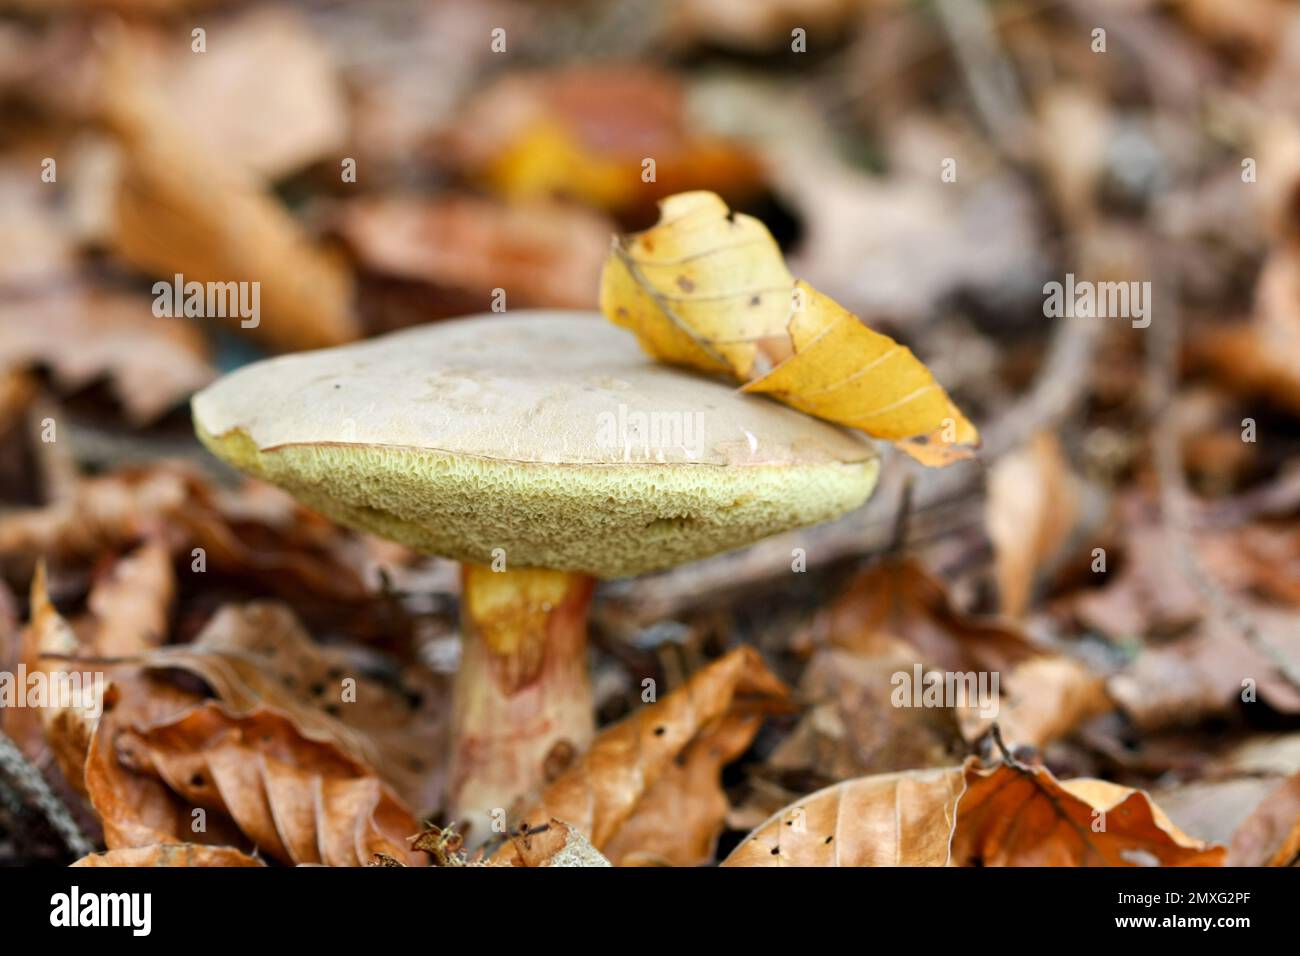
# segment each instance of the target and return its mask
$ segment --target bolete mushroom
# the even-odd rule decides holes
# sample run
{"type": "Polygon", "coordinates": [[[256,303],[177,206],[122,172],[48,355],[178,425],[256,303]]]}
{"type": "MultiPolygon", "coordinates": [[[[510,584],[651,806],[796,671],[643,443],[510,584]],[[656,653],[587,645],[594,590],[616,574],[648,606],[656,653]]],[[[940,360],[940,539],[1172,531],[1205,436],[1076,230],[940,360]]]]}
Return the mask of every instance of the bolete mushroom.
{"type": "Polygon", "coordinates": [[[634,576],[742,546],[774,533],[827,520],[859,506],[873,490],[879,465],[872,445],[860,436],[712,380],[649,361],[632,337],[594,313],[540,311],[476,317],[421,327],[346,346],[270,359],[237,370],[194,396],[193,415],[198,436],[215,454],[238,468],[282,487],[308,505],[341,522],[462,563],[462,661],[456,678],[449,801],[456,818],[478,826],[540,782],[547,755],[563,740],[582,750],[595,732],[586,658],[586,615],[595,579],[634,576]]]}

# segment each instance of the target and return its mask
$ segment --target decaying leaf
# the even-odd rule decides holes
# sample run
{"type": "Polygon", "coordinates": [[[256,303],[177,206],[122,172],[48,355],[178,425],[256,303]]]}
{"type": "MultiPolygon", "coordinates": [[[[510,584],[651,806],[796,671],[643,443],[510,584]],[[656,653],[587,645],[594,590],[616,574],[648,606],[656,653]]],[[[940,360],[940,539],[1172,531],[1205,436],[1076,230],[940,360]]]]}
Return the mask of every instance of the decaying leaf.
{"type": "Polygon", "coordinates": [[[185,282],[226,284],[232,290],[247,289],[244,313],[231,306],[227,291],[221,308],[228,322],[275,349],[292,350],[336,345],[358,337],[360,329],[352,310],[351,277],[339,258],[320,249],[250,171],[207,150],[170,117],[166,107],[137,70],[134,45],[127,34],[117,30],[107,52],[104,82],[105,119],[123,143],[123,162],[109,241],[114,252],[127,262],[169,282],[181,274],[185,282]],[[251,299],[254,289],[258,297],[255,315],[251,299]]]}
{"type": "Polygon", "coordinates": [[[1004,619],[969,615],[954,606],[943,583],[914,560],[881,562],[859,574],[813,625],[813,639],[868,657],[910,648],[928,666],[947,671],[1006,671],[1043,653],[1019,627],[1004,619]]]}
{"type": "Polygon", "coordinates": [[[1280,784],[1268,794],[1234,832],[1228,852],[1227,866],[1294,866],[1300,863],[1300,771],[1280,784]]]}
{"type": "Polygon", "coordinates": [[[956,865],[1015,866],[1147,866],[1160,865],[1222,866],[1226,850],[1220,846],[1209,846],[1190,837],[1176,827],[1146,793],[1102,780],[1083,778],[1059,782],[1045,769],[1016,767],[1004,764],[986,770],[967,764],[966,789],[958,805],[958,822],[953,834],[952,859],[956,865]]]}
{"type": "Polygon", "coordinates": [[[0,370],[49,369],[55,386],[64,393],[77,391],[104,377],[111,382],[114,393],[132,425],[148,424],[183,401],[213,378],[214,372],[207,359],[207,348],[199,331],[181,321],[154,316],[150,299],[132,294],[71,292],[0,302],[0,370]]]}
{"type": "Polygon", "coordinates": [[[194,548],[201,548],[207,568],[257,576],[261,583],[289,595],[304,589],[339,601],[358,600],[368,593],[359,565],[355,538],[272,488],[251,483],[234,492],[221,491],[194,469],[174,461],[138,466],[126,466],[106,474],[81,478],[67,493],[43,507],[19,510],[0,515],[0,558],[19,567],[39,554],[66,561],[95,561],[107,553],[121,553],[145,538],[163,540],[188,563],[194,561],[194,548]]]}
{"type": "Polygon", "coordinates": [[[1104,781],[1083,778],[1060,783],[1046,769],[1001,763],[985,769],[972,757],[963,767],[896,773],[848,781],[812,795],[783,810],[747,837],[723,864],[731,866],[836,865],[840,866],[939,865],[1030,866],[1221,865],[1225,848],[1206,845],[1183,834],[1144,793],[1104,781]]]}
{"type": "Polygon", "coordinates": [[[507,204],[480,198],[453,196],[431,200],[414,197],[392,197],[349,204],[342,211],[338,228],[365,266],[383,274],[425,282],[467,298],[466,311],[489,309],[494,288],[504,289],[511,307],[593,308],[602,264],[614,226],[596,213],[551,202],[507,204]]]}
{"type": "MultiPolygon", "coordinates": [[[[190,806],[229,817],[254,846],[280,862],[359,866],[381,852],[410,864],[417,860],[405,840],[420,830],[417,821],[389,789],[370,770],[331,744],[306,738],[286,718],[265,709],[234,717],[221,705],[208,700],[167,721],[122,729],[111,742],[117,760],[131,773],[156,777],[190,806]]],[[[106,812],[106,835],[111,849],[126,845],[109,832],[106,812]]],[[[169,834],[173,842],[188,837],[189,826],[169,834]]],[[[166,821],[148,821],[167,835],[166,821]]]]}
{"type": "Polygon", "coordinates": [[[798,690],[811,704],[791,733],[779,743],[765,765],[775,771],[811,773],[827,783],[901,770],[950,766],[967,752],[956,713],[950,708],[898,707],[892,703],[896,673],[911,674],[914,657],[900,648],[898,653],[856,654],[833,646],[817,650],[803,672],[798,690]]]}
{"type": "Polygon", "coordinates": [[[234,848],[191,844],[156,844],[147,846],[121,848],[88,855],[70,865],[74,867],[262,867],[265,863],[234,848]]]}
{"type": "Polygon", "coordinates": [[[671,196],[661,204],[661,220],[653,229],[617,240],[606,263],[601,282],[601,308],[609,320],[636,333],[643,348],[656,359],[732,376],[749,391],[766,393],[803,411],[896,443],[925,464],[939,465],[966,455],[979,436],[923,364],[905,347],[866,327],[859,319],[790,274],[771,235],[757,219],[731,212],[718,196],[702,191],[671,196]]]}
{"type": "Polygon", "coordinates": [[[88,610],[98,619],[99,625],[94,635],[91,654],[103,657],[123,657],[139,653],[162,644],[168,632],[168,618],[175,593],[176,585],[170,550],[159,540],[150,540],[117,562],[102,579],[96,583],[88,599],[88,610]]]}
{"type": "Polygon", "coordinates": [[[328,48],[298,12],[280,5],[239,11],[221,23],[221,43],[213,43],[201,56],[152,33],[137,48],[142,56],[138,66],[195,143],[272,180],[319,159],[335,155],[344,144],[349,125],[345,91],[328,48]]]}
{"type": "MultiPolygon", "coordinates": [[[[718,731],[730,720],[760,715],[785,698],[786,689],[769,671],[753,648],[740,647],[692,675],[685,684],[667,696],[601,732],[588,750],[572,766],[544,788],[536,804],[523,815],[523,824],[531,829],[558,817],[588,836],[594,847],[603,851],[618,839],[625,825],[656,837],[682,822],[671,816],[679,799],[698,800],[721,813],[709,822],[712,841],[725,815],[725,801],[719,806],[716,770],[705,779],[698,765],[674,768],[680,755],[718,731]],[[675,771],[678,783],[689,782],[704,786],[703,792],[675,797],[667,792],[655,797],[656,784],[675,771]],[[636,820],[644,812],[650,819],[636,820]]],[[[706,765],[719,766],[723,754],[740,752],[759,727],[752,719],[703,745],[717,748],[716,755],[707,750],[695,757],[706,765]]],[[[700,845],[697,837],[683,839],[675,835],[671,843],[678,855],[700,845]]],[[[625,839],[618,844],[624,856],[657,851],[657,846],[633,846],[625,839]]],[[[492,858],[511,862],[517,851],[506,844],[492,858]]]]}
{"type": "Polygon", "coordinates": [[[690,744],[645,793],[635,811],[603,848],[605,855],[619,866],[701,866],[713,861],[719,830],[731,807],[720,785],[722,767],[738,758],[751,743],[763,719],[761,715],[729,714],[690,744]]]}
{"type": "Polygon", "coordinates": [[[23,661],[30,674],[42,673],[48,683],[60,675],[76,673],[76,683],[68,682],[67,687],[80,691],[79,697],[60,700],[48,699],[42,708],[18,708],[15,716],[21,716],[18,727],[8,726],[8,732],[20,734],[32,717],[37,717],[42,728],[44,740],[69,784],[78,792],[85,792],[83,769],[86,756],[102,707],[104,688],[95,671],[57,658],[75,657],[81,649],[81,641],[71,626],[57,611],[49,600],[44,564],[38,564],[30,590],[31,623],[25,635],[23,661]]]}
{"type": "Polygon", "coordinates": [[[990,471],[986,522],[995,553],[997,579],[1002,612],[1013,618],[1021,618],[1028,607],[1036,578],[1057,555],[1072,529],[1079,505],[1078,493],[1058,441],[1050,433],[1040,433],[1024,448],[1000,458],[990,471]]]}
{"type": "Polygon", "coordinates": [[[231,712],[246,715],[263,708],[289,718],[296,728],[317,740],[330,741],[374,769],[410,806],[429,811],[435,809],[441,796],[444,765],[437,756],[446,750],[445,721],[434,694],[425,694],[422,704],[414,704],[404,691],[366,677],[343,652],[316,644],[287,607],[269,601],[223,607],[191,643],[164,647],[136,659],[141,666],[160,669],[177,668],[199,675],[231,712]]]}
{"type": "Polygon", "coordinates": [[[964,788],[960,767],[930,770],[912,770],[851,780],[814,793],[781,811],[748,835],[721,865],[725,866],[947,866],[957,805],[964,788]]]}
{"type": "Polygon", "coordinates": [[[514,866],[531,867],[610,867],[610,861],[594,848],[582,832],[557,819],[552,819],[546,823],[510,836],[511,845],[515,852],[512,862],[514,866]]]}

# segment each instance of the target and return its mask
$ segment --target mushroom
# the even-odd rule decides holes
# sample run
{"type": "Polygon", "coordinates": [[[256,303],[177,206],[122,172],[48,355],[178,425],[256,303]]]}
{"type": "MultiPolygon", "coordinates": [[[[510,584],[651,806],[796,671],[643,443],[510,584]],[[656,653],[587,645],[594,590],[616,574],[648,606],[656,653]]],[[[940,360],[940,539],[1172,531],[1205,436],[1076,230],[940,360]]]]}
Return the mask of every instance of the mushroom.
{"type": "Polygon", "coordinates": [[[331,349],[277,357],[241,368],[195,395],[192,406],[196,434],[213,453],[241,470],[278,485],[334,520],[462,563],[462,659],[455,686],[449,801],[454,818],[471,823],[511,803],[542,781],[548,755],[583,749],[595,733],[586,655],[586,618],[595,580],[639,575],[748,544],[767,535],[831,519],[862,504],[874,487],[879,463],[870,441],[761,397],[745,395],[722,383],[649,361],[633,339],[595,313],[535,311],[454,320],[331,349]]]}

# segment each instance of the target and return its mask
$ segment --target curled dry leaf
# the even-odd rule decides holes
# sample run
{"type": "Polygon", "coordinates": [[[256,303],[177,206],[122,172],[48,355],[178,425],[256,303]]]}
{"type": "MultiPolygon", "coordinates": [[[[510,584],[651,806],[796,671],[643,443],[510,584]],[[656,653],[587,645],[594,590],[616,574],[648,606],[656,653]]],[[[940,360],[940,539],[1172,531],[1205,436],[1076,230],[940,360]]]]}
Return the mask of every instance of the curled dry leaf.
{"type": "Polygon", "coordinates": [[[1058,441],[1049,433],[1039,433],[1023,448],[1000,458],[990,470],[986,511],[986,524],[995,554],[995,572],[1003,614],[1021,619],[1029,605],[1037,575],[1050,567],[1071,532],[1079,506],[1078,493],[1058,441]]]}
{"type": "MultiPolygon", "coordinates": [[[[83,769],[86,755],[99,715],[104,689],[94,673],[68,662],[54,659],[51,655],[66,657],[77,655],[83,645],[72,627],[57,611],[49,600],[44,564],[39,564],[30,589],[31,624],[24,636],[23,661],[30,675],[41,674],[48,683],[76,671],[77,684],[69,682],[68,687],[82,689],[81,697],[56,701],[50,698],[42,708],[18,708],[17,715],[38,714],[44,740],[70,785],[79,792],[85,793],[83,769]]],[[[25,717],[18,727],[6,726],[10,734],[27,729],[30,718],[25,717]]]]}
{"type": "Polygon", "coordinates": [[[978,433],[912,351],[870,328],[830,299],[791,276],[769,231],[756,219],[731,212],[718,196],[703,191],[671,196],[661,204],[661,221],[650,230],[617,240],[607,260],[601,282],[600,308],[611,321],[634,332],[645,350],[656,359],[728,375],[743,383],[745,390],[766,393],[802,411],[891,441],[925,464],[938,465],[969,455],[963,447],[978,444],[978,433]]]}
{"type": "Polygon", "coordinates": [[[96,582],[88,598],[88,609],[99,621],[91,645],[91,654],[103,657],[126,657],[163,644],[168,632],[168,620],[176,589],[176,583],[170,551],[162,542],[155,539],[147,542],[114,564],[103,578],[96,582]]]}
{"type": "MultiPolygon", "coordinates": [[[[71,706],[45,708],[46,737],[69,781],[87,794],[102,822],[109,849],[191,841],[221,845],[252,844],[281,862],[359,865],[380,852],[411,864],[418,860],[404,840],[419,829],[412,814],[370,768],[328,739],[310,739],[284,714],[255,705],[256,695],[245,688],[246,713],[237,714],[136,668],[119,668],[109,686],[71,706]],[[198,809],[209,815],[203,828],[193,827],[198,809]]],[[[42,568],[33,583],[33,632],[40,652],[74,656],[81,644],[48,600],[42,568]]],[[[189,650],[191,668],[205,674],[218,674],[214,662],[201,669],[192,663],[202,655],[189,650]]],[[[61,661],[57,668],[73,670],[76,665],[61,661]]],[[[236,697],[229,679],[221,686],[236,697]]]]}
{"type": "MultiPolygon", "coordinates": [[[[523,817],[524,826],[538,827],[554,817],[565,821],[587,835],[599,851],[616,844],[623,857],[636,857],[641,852],[658,852],[659,846],[633,846],[630,838],[621,839],[624,828],[657,838],[685,823],[696,833],[675,835],[667,845],[672,856],[693,858],[704,843],[712,844],[727,812],[715,770],[729,753],[740,753],[758,729],[757,717],[785,698],[786,690],[751,647],[740,647],[693,674],[684,685],[664,698],[603,731],[575,764],[544,788],[536,804],[523,817]],[[684,820],[671,815],[689,799],[718,812],[718,816],[702,821],[696,810],[684,820]],[[687,796],[671,788],[688,783],[704,788],[687,796]],[[664,791],[656,793],[660,781],[671,781],[664,791]],[[702,750],[691,753],[696,743],[702,743],[702,750]],[[676,763],[686,753],[685,766],[676,763]]],[[[507,844],[493,858],[511,862],[517,851],[507,844]]]]}
{"type": "Polygon", "coordinates": [[[1026,661],[1004,676],[1001,688],[1001,700],[996,714],[981,713],[978,707],[962,708],[959,714],[963,735],[968,740],[975,740],[984,735],[996,721],[1006,743],[1011,746],[1029,746],[1039,750],[1066,736],[1090,719],[1113,710],[1115,705],[1106,691],[1105,679],[1077,660],[1063,656],[1050,655],[1026,661]]]}
{"type": "Polygon", "coordinates": [[[606,856],[620,866],[700,866],[712,862],[721,825],[731,810],[720,784],[722,768],[740,756],[750,745],[762,722],[762,715],[729,714],[691,743],[649,788],[632,815],[603,848],[606,856]]]}
{"type": "Polygon", "coordinates": [[[247,332],[274,349],[291,350],[325,347],[356,339],[361,329],[351,309],[352,279],[341,260],[318,249],[288,212],[245,167],[225,162],[219,154],[207,150],[174,121],[137,69],[136,45],[125,31],[113,31],[106,57],[103,88],[105,119],[123,143],[123,161],[110,238],[112,250],[127,262],[171,282],[179,273],[186,283],[258,283],[242,287],[258,293],[258,316],[242,315],[226,301],[223,312],[238,329],[248,320],[247,332]]]}
{"type": "Polygon", "coordinates": [[[944,585],[915,560],[885,561],[859,574],[831,607],[814,621],[814,639],[856,654],[875,656],[910,648],[928,666],[951,672],[977,670],[1005,672],[1044,653],[1015,625],[1002,619],[969,616],[953,605],[944,585]]]}
{"type": "Polygon", "coordinates": [[[983,770],[969,762],[965,770],[966,790],[958,804],[958,818],[952,843],[953,862],[958,865],[1013,866],[1148,866],[1152,865],[1215,866],[1223,864],[1225,849],[1198,841],[1179,830],[1145,792],[1097,779],[1083,778],[1060,782],[1046,768],[1002,765],[983,770]]]}
{"type": "Polygon", "coordinates": [[[155,844],[146,846],[121,848],[88,855],[69,865],[76,867],[263,867],[265,863],[232,847],[209,846],[194,844],[155,844]]]}
{"type": "MultiPolygon", "coordinates": [[[[964,739],[977,740],[996,718],[1009,742],[1041,747],[1065,735],[1087,719],[1112,708],[1100,679],[1080,663],[1036,646],[1018,626],[1006,619],[969,616],[953,605],[943,584],[915,561],[888,561],[864,571],[814,624],[813,638],[863,658],[901,663],[899,670],[915,685],[917,667],[924,681],[932,671],[963,677],[966,697],[944,701],[954,709],[964,739]],[[981,697],[986,688],[990,697],[996,692],[996,702],[981,697]],[[972,689],[967,676],[976,680],[972,689]]],[[[895,684],[890,693],[905,692],[909,684],[895,684]]]]}
{"type": "MultiPolygon", "coordinates": [[[[372,771],[331,744],[306,738],[287,718],[266,709],[235,717],[222,706],[208,700],[167,721],[122,729],[112,743],[119,762],[134,774],[156,777],[190,806],[228,817],[259,850],[284,863],[321,863],[334,866],[359,866],[381,853],[412,865],[418,860],[405,841],[421,829],[413,816],[372,771]]],[[[173,841],[187,837],[189,825],[170,834],[173,841]]],[[[109,847],[124,845],[109,837],[109,847]]]]}
{"type": "Polygon", "coordinates": [[[445,717],[436,693],[423,694],[417,705],[401,690],[365,677],[345,654],[314,642],[288,607],[268,601],[223,607],[190,644],[166,646],[136,659],[144,668],[179,668],[200,676],[232,713],[248,714],[262,708],[282,714],[307,736],[330,741],[375,770],[411,807],[432,811],[440,800],[444,766],[430,756],[445,751],[445,717]]]}
{"type": "Polygon", "coordinates": [[[146,466],[128,466],[104,475],[79,479],[69,492],[44,507],[11,512],[0,516],[0,559],[20,565],[41,554],[72,562],[96,561],[105,552],[122,552],[142,539],[161,539],[189,563],[195,547],[202,548],[208,569],[256,576],[260,583],[288,595],[299,594],[305,589],[316,597],[338,602],[356,601],[370,596],[358,565],[356,538],[277,491],[250,482],[233,494],[217,490],[195,469],[176,463],[153,463],[146,466]]]}
{"type": "Polygon", "coordinates": [[[1046,769],[1001,764],[985,769],[973,758],[963,767],[909,771],[850,780],[811,795],[782,810],[744,839],[723,866],[879,866],[883,865],[970,866],[1221,865],[1225,848],[1206,845],[1179,831],[1145,793],[1100,780],[1086,779],[1058,782],[1046,769]]]}
{"type": "Polygon", "coordinates": [[[610,867],[610,861],[593,847],[586,837],[580,831],[557,819],[552,819],[546,823],[510,836],[511,845],[515,852],[512,862],[514,866],[531,867],[610,867]]]}

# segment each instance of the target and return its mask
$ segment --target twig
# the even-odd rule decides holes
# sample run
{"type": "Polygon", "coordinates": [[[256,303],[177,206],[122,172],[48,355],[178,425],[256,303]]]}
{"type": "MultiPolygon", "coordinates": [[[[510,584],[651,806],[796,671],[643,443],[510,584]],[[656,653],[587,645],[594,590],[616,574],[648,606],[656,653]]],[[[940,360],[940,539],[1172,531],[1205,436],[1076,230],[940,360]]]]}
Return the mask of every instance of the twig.
{"type": "Polygon", "coordinates": [[[78,859],[94,852],[95,848],[81,831],[72,814],[56,793],[51,789],[41,773],[27,758],[7,734],[0,729],[0,768],[34,807],[40,811],[68,848],[78,859]]]}
{"type": "Polygon", "coordinates": [[[993,18],[982,0],[936,0],[934,10],[952,49],[979,116],[995,142],[1006,156],[1023,158],[1030,128],[1025,100],[1014,72],[1003,50],[993,18]]]}

